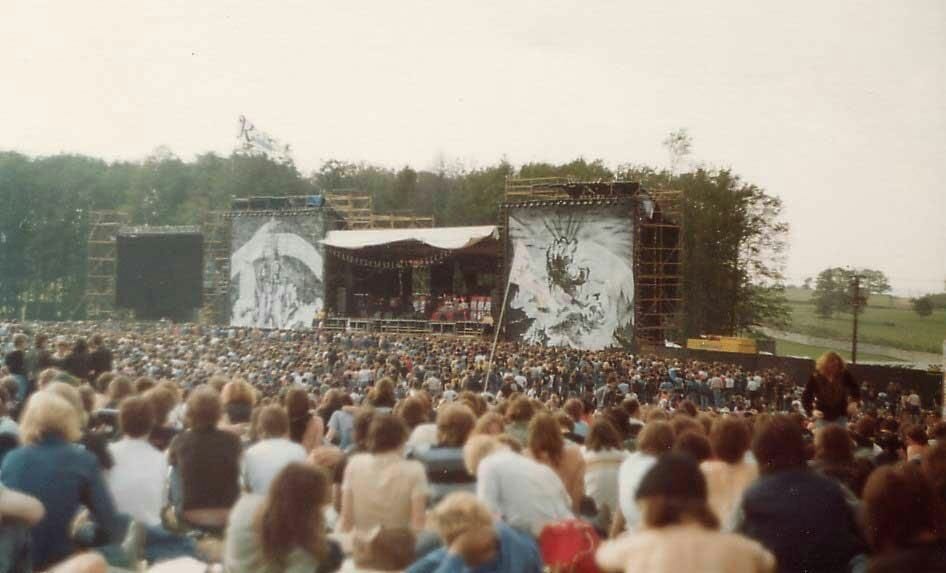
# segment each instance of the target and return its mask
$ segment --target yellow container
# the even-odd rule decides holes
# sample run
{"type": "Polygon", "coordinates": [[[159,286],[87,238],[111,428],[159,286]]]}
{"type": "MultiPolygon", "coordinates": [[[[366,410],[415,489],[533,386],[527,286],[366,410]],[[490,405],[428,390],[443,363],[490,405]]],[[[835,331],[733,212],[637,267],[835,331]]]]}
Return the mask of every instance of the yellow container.
{"type": "Polygon", "coordinates": [[[740,353],[756,353],[757,349],[755,341],[749,338],[718,336],[705,336],[700,338],[688,339],[687,344],[687,348],[693,349],[740,353]]]}

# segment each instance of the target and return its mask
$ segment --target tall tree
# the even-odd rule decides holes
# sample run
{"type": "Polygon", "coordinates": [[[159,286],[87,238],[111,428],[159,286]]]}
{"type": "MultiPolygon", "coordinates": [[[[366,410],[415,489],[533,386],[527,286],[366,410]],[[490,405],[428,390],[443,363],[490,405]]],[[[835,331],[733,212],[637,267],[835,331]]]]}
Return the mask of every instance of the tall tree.
{"type": "Polygon", "coordinates": [[[832,267],[822,271],[817,277],[813,300],[815,304],[817,314],[826,319],[837,313],[853,313],[856,307],[858,314],[864,311],[871,295],[887,293],[891,290],[888,280],[882,271],[870,269],[856,269],[836,267],[832,267]],[[855,277],[860,277],[859,295],[856,300],[853,286],[855,277]]]}
{"type": "MultiPolygon", "coordinates": [[[[729,170],[698,169],[692,172],[682,173],[673,179],[673,187],[683,193],[684,265],[683,289],[686,309],[683,315],[683,334],[690,336],[705,334],[737,334],[761,325],[785,326],[790,318],[784,291],[783,262],[788,226],[781,218],[782,202],[757,186],[746,182],[729,170]]],[[[638,165],[627,165],[617,168],[620,178],[640,181],[646,189],[663,189],[670,178],[669,172],[638,165]]]]}

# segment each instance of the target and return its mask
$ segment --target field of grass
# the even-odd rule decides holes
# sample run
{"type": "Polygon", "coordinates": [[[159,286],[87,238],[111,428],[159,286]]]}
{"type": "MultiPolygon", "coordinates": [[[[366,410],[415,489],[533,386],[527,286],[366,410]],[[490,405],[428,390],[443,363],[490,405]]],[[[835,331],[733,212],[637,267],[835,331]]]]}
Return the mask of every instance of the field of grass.
{"type": "MultiPolygon", "coordinates": [[[[785,340],[776,340],[776,355],[781,356],[786,356],[807,357],[812,359],[816,359],[823,353],[831,349],[821,347],[803,344],[785,340]]],[[[858,352],[858,362],[899,362],[896,358],[858,352]]],[[[837,351],[846,360],[850,360],[851,356],[849,351],[837,351]]]]}
{"type": "MultiPolygon", "coordinates": [[[[859,338],[862,342],[883,345],[901,349],[934,353],[940,353],[946,334],[946,310],[936,310],[931,316],[921,317],[913,311],[909,299],[875,294],[869,299],[867,307],[859,318],[859,338]]],[[[811,291],[798,288],[789,288],[786,293],[791,309],[792,321],[787,330],[815,337],[850,340],[852,328],[852,314],[838,314],[828,319],[819,318],[811,301],[811,291]]]]}

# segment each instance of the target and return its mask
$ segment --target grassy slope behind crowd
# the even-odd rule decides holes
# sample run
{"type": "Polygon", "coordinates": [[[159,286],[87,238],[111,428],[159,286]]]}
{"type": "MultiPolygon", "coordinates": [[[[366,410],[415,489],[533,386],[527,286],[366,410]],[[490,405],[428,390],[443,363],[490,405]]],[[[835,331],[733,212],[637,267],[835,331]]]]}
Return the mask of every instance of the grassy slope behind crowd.
{"type": "MultiPolygon", "coordinates": [[[[946,337],[946,309],[935,310],[931,316],[923,317],[914,312],[908,298],[883,295],[870,296],[867,307],[859,319],[859,341],[908,350],[937,353],[941,352],[943,342],[946,337]]],[[[851,340],[852,314],[836,314],[831,318],[825,319],[818,316],[811,298],[813,291],[792,287],[787,289],[786,294],[790,304],[792,321],[787,330],[810,336],[843,340],[851,340]]]]}

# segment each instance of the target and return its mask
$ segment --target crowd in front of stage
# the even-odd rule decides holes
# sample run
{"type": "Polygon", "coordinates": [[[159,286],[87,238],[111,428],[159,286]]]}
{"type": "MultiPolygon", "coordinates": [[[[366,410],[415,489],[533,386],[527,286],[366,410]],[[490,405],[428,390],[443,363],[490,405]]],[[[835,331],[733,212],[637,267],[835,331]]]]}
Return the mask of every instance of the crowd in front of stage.
{"type": "Polygon", "coordinates": [[[946,571],[946,424],[924,408],[917,392],[891,384],[880,391],[855,379],[837,354],[822,356],[810,380],[793,380],[780,371],[749,372],[735,365],[632,355],[620,349],[594,352],[501,343],[491,361],[489,342],[477,339],[254,330],[162,324],[0,324],[4,361],[0,379],[0,571],[99,571],[171,566],[174,571],[204,571],[211,562],[232,572],[399,571],[413,572],[672,571],[739,572],[946,571]]]}

